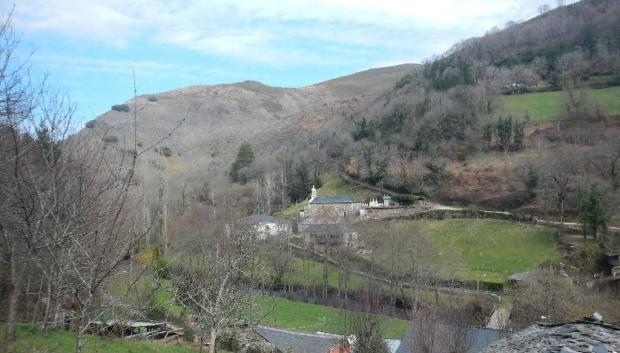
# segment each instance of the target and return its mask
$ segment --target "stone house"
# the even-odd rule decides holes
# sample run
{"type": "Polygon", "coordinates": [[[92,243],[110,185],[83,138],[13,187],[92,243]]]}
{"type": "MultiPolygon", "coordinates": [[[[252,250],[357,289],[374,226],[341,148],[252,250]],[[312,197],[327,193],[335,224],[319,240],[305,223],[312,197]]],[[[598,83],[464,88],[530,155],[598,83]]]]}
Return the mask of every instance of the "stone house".
{"type": "Polygon", "coordinates": [[[359,217],[362,210],[362,204],[349,197],[318,197],[317,192],[313,185],[311,197],[306,208],[300,212],[297,227],[299,233],[302,234],[306,243],[325,250],[332,247],[347,246],[355,246],[357,236],[351,229],[349,224],[359,217]]]}
{"type": "Polygon", "coordinates": [[[258,240],[263,240],[269,237],[284,237],[292,235],[292,222],[287,219],[266,215],[250,215],[239,220],[240,223],[247,226],[252,227],[256,234],[258,240]]]}
{"type": "Polygon", "coordinates": [[[317,192],[313,185],[310,201],[309,199],[307,208],[300,212],[300,224],[315,224],[338,223],[347,220],[351,220],[357,217],[359,217],[362,204],[349,197],[318,197],[317,192]]]}
{"type": "Polygon", "coordinates": [[[306,244],[311,245],[324,252],[331,248],[346,247],[357,247],[357,233],[353,231],[349,225],[345,223],[329,223],[327,224],[309,224],[304,226],[304,240],[306,244]]]}

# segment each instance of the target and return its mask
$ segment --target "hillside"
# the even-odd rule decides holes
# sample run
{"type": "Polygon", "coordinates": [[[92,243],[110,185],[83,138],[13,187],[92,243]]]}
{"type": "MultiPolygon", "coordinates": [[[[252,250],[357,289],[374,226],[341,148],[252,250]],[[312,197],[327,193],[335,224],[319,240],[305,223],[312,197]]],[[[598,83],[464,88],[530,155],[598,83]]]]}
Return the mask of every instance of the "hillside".
{"type": "Polygon", "coordinates": [[[258,154],[267,155],[274,153],[287,141],[297,136],[304,136],[338,117],[356,110],[358,106],[373,99],[385,90],[393,87],[394,81],[414,69],[416,65],[408,64],[387,68],[373,69],[301,88],[278,88],[251,81],[222,85],[186,87],[162,93],[139,96],[136,101],[128,100],[124,111],[110,110],[88,123],[81,133],[95,140],[115,141],[120,146],[133,144],[133,117],[134,103],[137,107],[139,150],[150,146],[174,131],[173,135],[160,144],[168,155],[162,158],[156,152],[149,152],[143,165],[141,175],[152,192],[158,182],[158,177],[165,170],[165,178],[178,180],[174,187],[196,188],[206,179],[222,178],[229,169],[239,145],[244,141],[251,143],[258,154]]]}
{"type": "Polygon", "coordinates": [[[366,96],[389,90],[393,88],[395,83],[405,75],[418,69],[421,66],[417,64],[402,64],[396,66],[371,69],[349,75],[319,83],[318,86],[324,86],[328,88],[333,92],[341,96],[349,97],[354,96],[366,96]]]}
{"type": "Polygon", "coordinates": [[[541,8],[540,14],[526,21],[509,23],[502,29],[495,28],[483,36],[464,40],[456,44],[447,52],[425,63],[423,67],[398,81],[393,87],[338,127],[337,133],[352,139],[342,151],[340,163],[349,176],[402,193],[420,193],[442,202],[532,213],[549,217],[579,217],[584,215],[584,195],[589,195],[605,206],[602,218],[613,223],[620,221],[619,177],[620,134],[618,123],[620,49],[618,20],[620,5],[617,1],[586,0],[553,9],[541,8]]]}

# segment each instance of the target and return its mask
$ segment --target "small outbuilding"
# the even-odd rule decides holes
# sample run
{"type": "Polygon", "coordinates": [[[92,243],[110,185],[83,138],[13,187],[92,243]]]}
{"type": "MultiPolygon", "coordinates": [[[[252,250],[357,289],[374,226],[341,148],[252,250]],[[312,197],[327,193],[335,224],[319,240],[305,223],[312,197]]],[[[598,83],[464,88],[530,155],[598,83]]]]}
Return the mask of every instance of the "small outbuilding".
{"type": "Polygon", "coordinates": [[[263,240],[269,237],[282,237],[291,235],[293,222],[287,219],[268,215],[250,215],[239,220],[240,223],[252,227],[255,231],[259,240],[263,240]]]}

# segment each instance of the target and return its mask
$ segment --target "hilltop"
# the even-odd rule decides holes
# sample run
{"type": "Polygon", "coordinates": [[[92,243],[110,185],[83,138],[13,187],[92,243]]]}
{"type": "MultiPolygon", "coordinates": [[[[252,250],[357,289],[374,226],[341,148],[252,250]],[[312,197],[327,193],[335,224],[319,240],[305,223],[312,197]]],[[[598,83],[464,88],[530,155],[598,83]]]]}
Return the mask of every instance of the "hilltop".
{"type": "Polygon", "coordinates": [[[283,88],[267,86],[259,82],[249,81],[231,84],[185,87],[162,93],[143,95],[119,105],[88,123],[81,133],[97,140],[107,140],[120,146],[133,144],[133,110],[137,107],[138,126],[137,133],[139,146],[145,148],[155,143],[174,130],[174,134],[159,146],[165,151],[165,159],[153,152],[147,155],[148,161],[143,164],[142,176],[153,190],[156,186],[156,177],[164,167],[168,177],[186,185],[190,189],[200,186],[205,179],[223,178],[228,170],[239,145],[244,141],[251,143],[259,154],[266,155],[273,153],[294,137],[307,135],[337,118],[355,111],[360,106],[373,100],[384,91],[393,87],[394,80],[414,70],[418,65],[407,64],[387,68],[373,69],[300,88],[283,88]]]}

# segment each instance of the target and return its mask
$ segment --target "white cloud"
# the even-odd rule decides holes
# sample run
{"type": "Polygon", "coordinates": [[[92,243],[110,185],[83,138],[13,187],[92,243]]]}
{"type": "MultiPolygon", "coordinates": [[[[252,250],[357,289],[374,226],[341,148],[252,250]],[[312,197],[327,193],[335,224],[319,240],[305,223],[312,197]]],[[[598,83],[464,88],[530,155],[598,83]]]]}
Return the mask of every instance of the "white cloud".
{"type": "MultiPolygon", "coordinates": [[[[76,38],[111,46],[122,47],[143,40],[197,51],[203,53],[263,63],[332,63],[351,53],[350,47],[355,46],[358,53],[363,53],[365,48],[376,52],[393,51],[391,57],[409,57],[413,60],[419,60],[447,49],[450,44],[460,39],[480,34],[495,25],[501,25],[508,21],[530,18],[546,0],[435,0],[431,1],[411,0],[236,0],[175,0],[89,0],[22,0],[16,5],[15,24],[22,32],[49,33],[68,38],[76,38]]],[[[8,5],[0,5],[0,10],[8,10],[8,5]]]]}

